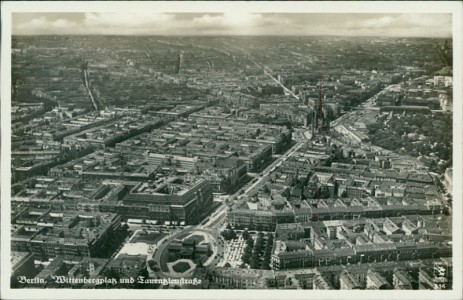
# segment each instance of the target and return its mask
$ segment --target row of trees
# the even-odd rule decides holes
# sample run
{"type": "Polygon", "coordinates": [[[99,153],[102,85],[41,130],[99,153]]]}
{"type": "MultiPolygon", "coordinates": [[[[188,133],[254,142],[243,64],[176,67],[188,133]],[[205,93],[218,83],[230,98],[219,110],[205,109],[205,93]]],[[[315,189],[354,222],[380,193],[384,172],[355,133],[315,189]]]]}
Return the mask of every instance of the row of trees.
{"type": "Polygon", "coordinates": [[[242,256],[242,260],[244,264],[250,264],[251,262],[251,258],[253,251],[254,245],[254,241],[252,237],[251,236],[248,236],[247,240],[246,238],[246,246],[244,250],[244,252],[242,256]]]}
{"type": "Polygon", "coordinates": [[[261,259],[263,247],[263,236],[262,232],[258,232],[258,233],[254,246],[251,258],[250,267],[254,269],[259,269],[259,268],[261,264],[261,259]]]}
{"type": "Polygon", "coordinates": [[[267,238],[264,250],[263,259],[261,266],[262,269],[265,269],[270,270],[271,255],[272,253],[274,237],[272,233],[268,233],[267,236],[267,238]]]}
{"type": "Polygon", "coordinates": [[[249,235],[246,241],[246,246],[242,258],[243,263],[249,264],[252,269],[270,269],[271,252],[273,245],[273,234],[269,233],[268,232],[267,237],[264,241],[264,234],[261,232],[259,232],[255,241],[249,235]]]}

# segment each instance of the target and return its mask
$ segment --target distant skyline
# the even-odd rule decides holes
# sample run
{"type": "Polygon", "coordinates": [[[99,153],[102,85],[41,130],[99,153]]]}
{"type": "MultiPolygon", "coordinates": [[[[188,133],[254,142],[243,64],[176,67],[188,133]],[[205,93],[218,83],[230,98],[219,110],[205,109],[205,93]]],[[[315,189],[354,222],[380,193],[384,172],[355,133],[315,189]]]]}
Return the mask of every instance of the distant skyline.
{"type": "Polygon", "coordinates": [[[231,13],[163,13],[144,12],[116,13],[87,12],[77,13],[12,13],[12,35],[174,35],[178,36],[211,35],[241,35],[320,36],[324,35],[341,36],[373,36],[396,37],[425,37],[448,38],[452,37],[452,15],[443,13],[401,14],[366,13],[252,13],[235,11],[231,13]]]}

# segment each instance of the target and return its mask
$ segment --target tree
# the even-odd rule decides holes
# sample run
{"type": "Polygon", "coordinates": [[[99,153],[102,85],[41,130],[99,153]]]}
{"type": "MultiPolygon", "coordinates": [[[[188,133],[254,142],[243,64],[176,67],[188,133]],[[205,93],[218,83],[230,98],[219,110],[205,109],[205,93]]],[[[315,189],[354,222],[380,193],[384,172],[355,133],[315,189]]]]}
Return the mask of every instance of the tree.
{"type": "Polygon", "coordinates": [[[149,261],[148,259],[148,263],[147,261],[149,267],[152,269],[154,269],[155,265],[156,267],[156,262],[154,260],[150,259],[149,261]]]}
{"type": "Polygon", "coordinates": [[[251,258],[250,267],[253,269],[257,269],[258,267],[258,263],[259,263],[257,259],[258,258],[253,257],[251,258]]]}
{"type": "Polygon", "coordinates": [[[267,185],[264,185],[262,188],[262,192],[266,194],[270,193],[270,190],[267,185]]]}
{"type": "Polygon", "coordinates": [[[241,258],[243,262],[243,263],[247,263],[249,264],[251,256],[251,254],[247,251],[245,251],[242,256],[241,258]]]}
{"type": "Polygon", "coordinates": [[[254,230],[255,229],[255,225],[252,220],[251,221],[248,227],[250,230],[254,230]]]}
{"type": "Polygon", "coordinates": [[[271,256],[271,252],[272,248],[266,248],[264,254],[264,258],[270,258],[271,256]]]}
{"type": "Polygon", "coordinates": [[[233,230],[235,229],[227,229],[223,231],[222,230],[221,234],[224,238],[226,240],[236,239],[237,237],[237,235],[235,231],[233,230]]]}
{"type": "Polygon", "coordinates": [[[243,239],[246,240],[249,238],[249,234],[247,230],[244,230],[242,234],[243,239]]]}
{"type": "Polygon", "coordinates": [[[252,237],[250,235],[246,241],[246,244],[250,247],[252,248],[254,244],[254,241],[252,237]]]}
{"type": "Polygon", "coordinates": [[[221,232],[221,234],[225,240],[229,240],[229,231],[227,230],[225,230],[221,232]]]}
{"type": "Polygon", "coordinates": [[[269,256],[268,259],[266,256],[263,261],[261,263],[260,268],[263,269],[269,269],[270,260],[269,256]]]}

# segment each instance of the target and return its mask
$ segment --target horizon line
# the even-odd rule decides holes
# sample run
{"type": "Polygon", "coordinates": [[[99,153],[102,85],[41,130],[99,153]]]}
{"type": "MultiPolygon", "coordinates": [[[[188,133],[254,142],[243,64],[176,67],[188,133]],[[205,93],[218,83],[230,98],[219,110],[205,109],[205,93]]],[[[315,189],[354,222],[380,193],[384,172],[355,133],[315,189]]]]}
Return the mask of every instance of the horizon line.
{"type": "Polygon", "coordinates": [[[213,34],[198,34],[180,35],[172,34],[168,35],[156,34],[79,34],[75,33],[57,34],[49,34],[45,33],[43,34],[11,34],[11,37],[16,37],[51,36],[102,36],[125,37],[337,37],[344,38],[348,37],[365,38],[373,38],[371,37],[380,38],[418,38],[441,39],[453,39],[453,35],[448,37],[436,36],[403,36],[399,35],[395,36],[381,35],[342,35],[320,34],[321,35],[313,34],[308,35],[302,34],[273,34],[255,35],[233,34],[223,34],[219,35],[213,34]]]}

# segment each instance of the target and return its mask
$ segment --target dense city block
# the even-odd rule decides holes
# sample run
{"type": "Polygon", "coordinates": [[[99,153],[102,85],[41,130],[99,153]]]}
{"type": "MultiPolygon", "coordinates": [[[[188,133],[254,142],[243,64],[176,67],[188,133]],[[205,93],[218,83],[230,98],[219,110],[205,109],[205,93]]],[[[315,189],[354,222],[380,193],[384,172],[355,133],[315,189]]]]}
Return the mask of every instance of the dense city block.
{"type": "Polygon", "coordinates": [[[206,37],[128,36],[59,36],[16,36],[12,37],[11,136],[11,286],[15,288],[96,288],[295,289],[452,289],[452,113],[453,109],[452,40],[432,38],[217,36],[206,37]],[[183,280],[165,285],[161,281],[175,278],[183,280]],[[202,280],[193,285],[188,279],[202,280]]]}

